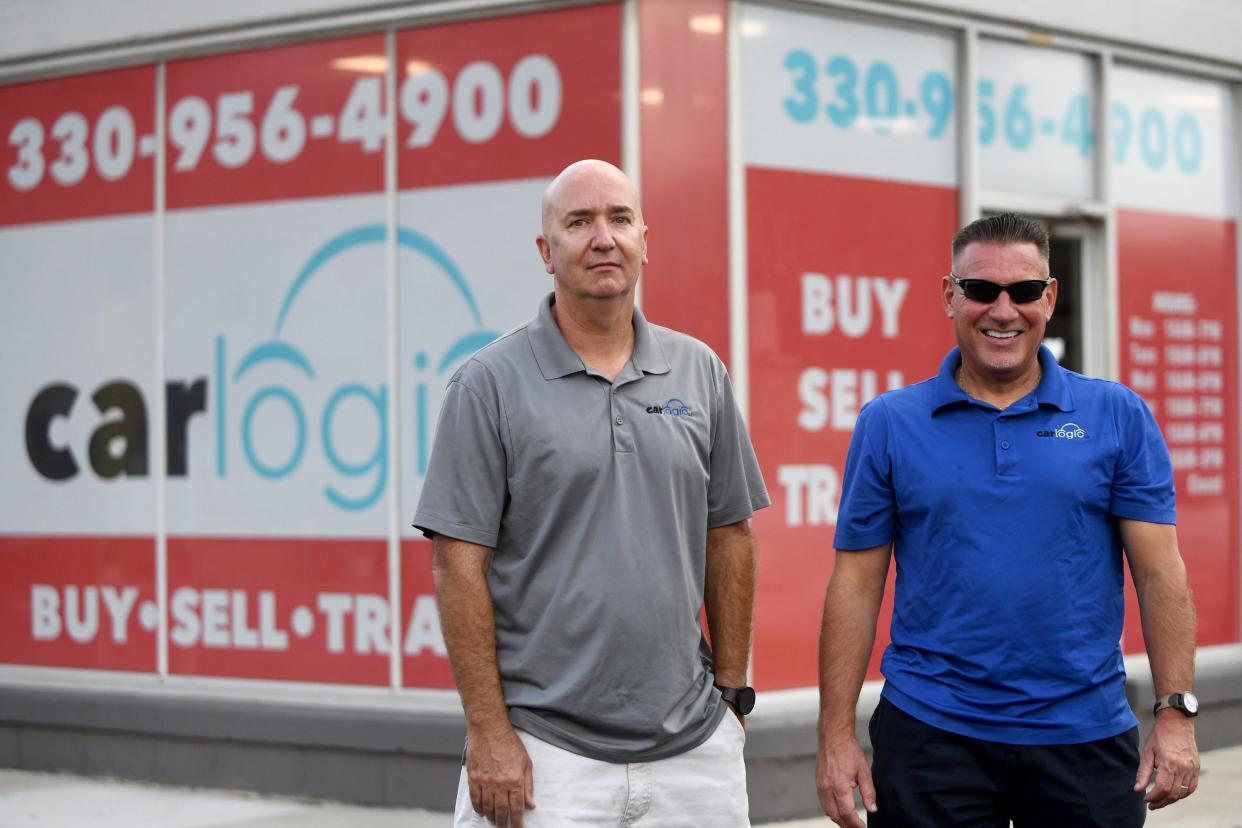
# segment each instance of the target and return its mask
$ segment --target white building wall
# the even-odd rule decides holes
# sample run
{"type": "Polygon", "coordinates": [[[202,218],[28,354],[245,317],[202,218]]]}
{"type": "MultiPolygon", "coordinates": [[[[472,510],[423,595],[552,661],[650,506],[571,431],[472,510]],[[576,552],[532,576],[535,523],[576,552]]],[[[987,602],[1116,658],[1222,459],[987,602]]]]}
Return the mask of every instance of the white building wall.
{"type": "MultiPolygon", "coordinates": [[[[0,67],[51,55],[130,46],[170,39],[223,34],[227,30],[343,16],[399,15],[421,5],[424,11],[458,11],[475,7],[533,5],[513,0],[419,0],[402,4],[368,0],[217,0],[207,3],[184,0],[0,0],[0,67]]],[[[1242,64],[1242,3],[1232,0],[1013,0],[876,0],[874,6],[895,5],[950,11],[995,21],[1029,25],[1041,31],[1083,35],[1132,46],[1146,47],[1232,64],[1242,64]]]]}
{"type": "Polygon", "coordinates": [[[1242,63],[1242,4],[1234,0],[1011,0],[1007,2],[995,0],[889,0],[892,4],[946,10],[996,21],[1029,25],[1041,30],[1087,36],[1126,45],[1148,47],[1195,57],[1235,64],[1242,63]]]}

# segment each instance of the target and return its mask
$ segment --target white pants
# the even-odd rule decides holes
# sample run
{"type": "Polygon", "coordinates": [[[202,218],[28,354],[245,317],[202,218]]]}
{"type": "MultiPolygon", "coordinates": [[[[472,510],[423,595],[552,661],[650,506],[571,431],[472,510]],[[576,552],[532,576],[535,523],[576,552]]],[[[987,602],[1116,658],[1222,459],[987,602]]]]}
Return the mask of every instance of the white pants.
{"type": "MultiPolygon", "coordinates": [[[[590,759],[556,747],[519,730],[518,734],[532,761],[534,809],[525,812],[525,828],[569,828],[573,826],[639,826],[643,828],[669,828],[709,826],[716,828],[749,828],[744,755],[745,732],[735,715],[729,710],[711,737],[697,748],[675,756],[651,762],[620,764],[590,759]]],[[[466,769],[462,767],[453,825],[457,828],[479,828],[493,824],[474,811],[470,801],[466,769]]]]}

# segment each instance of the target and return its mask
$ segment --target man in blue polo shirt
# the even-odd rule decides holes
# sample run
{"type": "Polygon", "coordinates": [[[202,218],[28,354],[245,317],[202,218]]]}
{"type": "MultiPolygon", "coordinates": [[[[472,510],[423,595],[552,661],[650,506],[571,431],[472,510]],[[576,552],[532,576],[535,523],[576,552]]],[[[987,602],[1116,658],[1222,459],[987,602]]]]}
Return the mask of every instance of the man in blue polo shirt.
{"type": "Polygon", "coordinates": [[[1176,537],[1173,475],[1167,449],[1146,404],[1125,386],[1065,371],[1040,343],[1056,302],[1057,281],[1048,277],[1048,233],[1036,222],[1008,214],[981,219],[960,230],[952,242],[953,271],[942,280],[943,305],[958,338],[935,378],[879,397],[861,411],[849,450],[834,546],[838,550],[825,604],[821,642],[821,704],[817,782],[823,810],[840,825],[861,828],[852,790],[859,788],[870,826],[1140,826],[1147,807],[1161,808],[1193,793],[1199,779],[1192,690],[1195,617],[1176,537]],[[1123,555],[1134,577],[1157,700],[1154,728],[1140,752],[1137,722],[1127,703],[1122,655],[1123,555]],[[873,643],[890,557],[898,564],[890,645],[883,656],[884,689],[869,726],[875,761],[869,769],[855,734],[856,706],[873,643]]]}

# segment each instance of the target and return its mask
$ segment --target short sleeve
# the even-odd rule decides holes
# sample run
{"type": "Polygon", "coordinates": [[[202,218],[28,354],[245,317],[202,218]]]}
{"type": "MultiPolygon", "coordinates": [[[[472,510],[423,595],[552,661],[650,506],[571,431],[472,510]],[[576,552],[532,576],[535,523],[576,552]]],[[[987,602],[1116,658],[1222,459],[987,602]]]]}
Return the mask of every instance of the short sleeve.
{"type": "Polygon", "coordinates": [[[753,447],[738,407],[728,375],[720,361],[713,357],[716,374],[716,401],[709,462],[709,474],[707,495],[708,527],[715,528],[746,520],[757,510],[770,505],[770,500],[753,447]]]}
{"type": "Polygon", "coordinates": [[[895,534],[897,513],[892,477],[892,463],[888,448],[888,421],[882,398],[877,398],[862,408],[856,423],[847,456],[834,543],[836,550],[862,550],[874,548],[891,542],[895,534]]]}
{"type": "Polygon", "coordinates": [[[449,383],[439,416],[429,464],[413,525],[429,537],[438,534],[492,548],[496,546],[507,493],[507,456],[503,431],[503,415],[494,383],[486,369],[472,361],[462,368],[449,383]]]}
{"type": "Polygon", "coordinates": [[[1173,470],[1167,445],[1151,411],[1138,395],[1129,389],[1119,386],[1122,395],[1117,421],[1119,449],[1111,490],[1110,513],[1121,518],[1157,523],[1176,524],[1176,510],[1173,470]]]}

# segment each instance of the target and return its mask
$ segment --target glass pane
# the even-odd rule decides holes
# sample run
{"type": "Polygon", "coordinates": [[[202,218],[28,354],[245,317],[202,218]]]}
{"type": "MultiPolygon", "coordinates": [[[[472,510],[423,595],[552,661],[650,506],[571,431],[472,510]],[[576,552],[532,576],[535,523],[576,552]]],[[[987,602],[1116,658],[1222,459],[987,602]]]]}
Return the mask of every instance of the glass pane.
{"type": "MultiPolygon", "coordinates": [[[[860,407],[880,393],[931,376],[952,342],[952,329],[939,303],[940,278],[949,270],[949,244],[957,224],[958,199],[952,89],[957,56],[954,38],[948,34],[748,4],[742,17],[742,118],[745,156],[749,310],[749,425],[773,503],[753,520],[766,560],[756,599],[755,681],[768,689],[816,684],[815,649],[846,454],[860,407]]],[[[870,670],[874,678],[886,639],[879,641],[870,670]]]]}
{"type": "Polygon", "coordinates": [[[387,536],[387,341],[383,135],[384,37],[373,35],[173,62],[168,65],[167,366],[174,439],[183,442],[185,468],[170,470],[167,501],[171,672],[190,674],[378,684],[389,683],[387,536]]]}
{"type": "Polygon", "coordinates": [[[0,424],[7,441],[0,478],[0,662],[139,671],[156,669],[155,512],[150,434],[156,393],[153,183],[155,70],[144,67],[0,88],[0,163],[7,172],[0,184],[0,308],[0,384],[5,389],[0,424]]]}
{"type": "Polygon", "coordinates": [[[1060,50],[982,39],[979,44],[976,94],[980,175],[985,188],[1089,198],[1094,197],[1095,117],[1095,82],[1091,59],[1084,55],[1060,50]]]}

